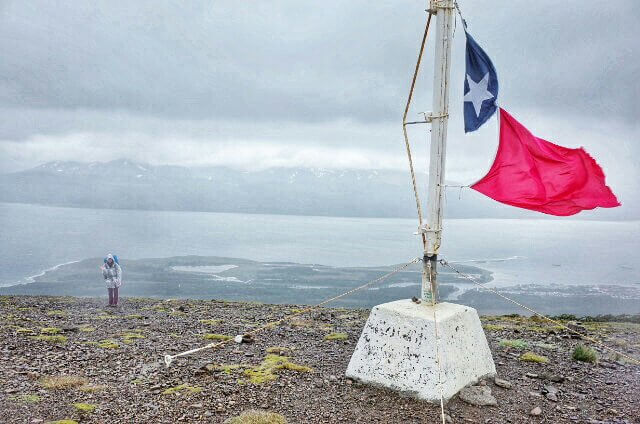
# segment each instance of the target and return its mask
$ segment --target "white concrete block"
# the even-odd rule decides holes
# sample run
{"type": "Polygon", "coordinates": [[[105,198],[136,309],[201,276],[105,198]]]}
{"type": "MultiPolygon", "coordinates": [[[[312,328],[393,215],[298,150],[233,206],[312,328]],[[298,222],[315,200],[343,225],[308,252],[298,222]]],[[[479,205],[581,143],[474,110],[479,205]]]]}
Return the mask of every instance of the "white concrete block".
{"type": "MultiPolygon", "coordinates": [[[[434,321],[434,307],[426,304],[417,304],[407,299],[378,305],[373,308],[346,371],[346,376],[361,382],[391,388],[431,402],[440,402],[440,388],[438,384],[438,367],[436,361],[436,347],[434,321]]],[[[435,307],[438,327],[443,399],[448,400],[465,386],[475,383],[485,376],[494,376],[496,372],[490,349],[476,310],[470,307],[448,303],[438,303],[435,307]]]]}

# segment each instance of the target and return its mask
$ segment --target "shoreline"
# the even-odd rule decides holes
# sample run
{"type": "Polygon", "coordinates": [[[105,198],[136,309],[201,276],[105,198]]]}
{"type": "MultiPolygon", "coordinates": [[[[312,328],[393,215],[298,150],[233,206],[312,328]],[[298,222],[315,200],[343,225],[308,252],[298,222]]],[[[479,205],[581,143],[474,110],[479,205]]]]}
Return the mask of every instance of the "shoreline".
{"type": "MultiPolygon", "coordinates": [[[[260,262],[237,258],[206,256],[173,256],[175,257],[123,260],[124,280],[121,296],[162,298],[201,299],[221,299],[231,301],[249,301],[274,304],[303,304],[312,305],[375,279],[391,270],[394,266],[366,267],[342,267],[286,262],[260,262]]],[[[459,260],[455,267],[468,274],[472,274],[488,288],[494,288],[546,315],[572,314],[579,315],[603,315],[612,313],[631,314],[640,313],[640,287],[605,285],[598,286],[549,284],[507,284],[496,281],[496,274],[475,265],[462,264],[459,260]]],[[[106,291],[97,267],[102,258],[91,258],[59,264],[31,277],[33,281],[0,287],[0,295],[64,295],[86,297],[103,296],[106,291]]],[[[499,298],[453,272],[442,269],[440,276],[441,300],[461,303],[475,308],[482,314],[497,314],[524,313],[521,309],[499,298]]],[[[415,264],[390,278],[337,302],[335,306],[366,309],[380,303],[415,296],[419,290],[421,267],[415,264]]]]}

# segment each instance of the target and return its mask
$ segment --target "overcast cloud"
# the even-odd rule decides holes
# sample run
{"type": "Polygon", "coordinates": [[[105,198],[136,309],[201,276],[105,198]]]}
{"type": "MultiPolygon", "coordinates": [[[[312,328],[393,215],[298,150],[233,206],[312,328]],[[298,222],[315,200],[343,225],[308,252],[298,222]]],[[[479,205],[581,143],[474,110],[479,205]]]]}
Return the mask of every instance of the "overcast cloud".
{"type": "MultiPolygon", "coordinates": [[[[0,172],[14,171],[52,160],[106,160],[124,157],[143,162],[193,165],[216,164],[251,169],[273,166],[303,166],[405,169],[400,120],[425,20],[425,2],[398,0],[383,2],[346,1],[304,2],[300,0],[256,2],[220,1],[176,1],[30,2],[3,0],[0,9],[0,172]]],[[[640,2],[634,0],[605,3],[594,1],[527,1],[481,2],[459,1],[471,33],[493,59],[501,85],[500,103],[537,135],[569,147],[585,146],[605,169],[611,186],[623,197],[634,193],[639,173],[640,57],[636,31],[640,18],[640,2]]],[[[462,84],[464,77],[464,37],[458,20],[453,52],[450,135],[447,167],[450,178],[468,183],[481,176],[491,161],[497,143],[495,121],[476,134],[465,136],[462,129],[462,84]]],[[[431,109],[432,46],[428,47],[413,114],[431,109]]],[[[426,128],[411,129],[419,164],[426,165],[426,128]]]]}

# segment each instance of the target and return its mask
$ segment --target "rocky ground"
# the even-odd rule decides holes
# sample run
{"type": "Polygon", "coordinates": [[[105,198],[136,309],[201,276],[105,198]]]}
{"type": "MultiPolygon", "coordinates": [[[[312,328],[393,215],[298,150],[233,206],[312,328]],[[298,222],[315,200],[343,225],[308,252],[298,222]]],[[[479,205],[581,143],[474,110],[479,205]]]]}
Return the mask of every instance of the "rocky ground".
{"type": "MultiPolygon", "coordinates": [[[[126,298],[118,309],[104,307],[104,300],[92,298],[7,296],[0,298],[0,421],[8,423],[41,423],[67,419],[87,423],[129,423],[222,422],[252,408],[282,414],[289,423],[439,423],[440,407],[385,390],[362,385],[344,378],[344,373],[369,311],[342,309],[324,309],[291,318],[299,306],[183,300],[166,301],[126,298]],[[160,360],[165,353],[175,353],[246,331],[284,316],[292,319],[257,334],[253,343],[228,343],[223,347],[177,360],[167,369],[160,360]]],[[[572,360],[572,353],[580,341],[557,327],[537,320],[519,317],[483,317],[483,321],[500,379],[483,381],[445,404],[448,423],[640,423],[640,367],[596,348],[598,359],[595,363],[572,360]],[[545,361],[528,352],[547,358],[548,362],[527,362],[523,358],[545,361]],[[479,407],[468,402],[490,404],[479,407]]],[[[575,327],[629,355],[640,358],[640,325],[627,323],[583,323],[575,327]]]]}

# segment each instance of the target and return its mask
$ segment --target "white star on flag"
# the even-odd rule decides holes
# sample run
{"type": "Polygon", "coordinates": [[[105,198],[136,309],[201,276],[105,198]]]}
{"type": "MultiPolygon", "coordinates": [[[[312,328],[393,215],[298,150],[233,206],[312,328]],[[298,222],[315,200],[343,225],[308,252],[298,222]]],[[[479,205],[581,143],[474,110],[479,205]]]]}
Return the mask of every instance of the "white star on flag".
{"type": "Polygon", "coordinates": [[[467,74],[467,79],[469,86],[469,91],[465,94],[464,99],[465,102],[470,102],[473,104],[476,115],[479,117],[482,106],[483,101],[494,98],[494,95],[487,90],[489,79],[489,73],[486,73],[482,79],[477,83],[467,74]]]}

